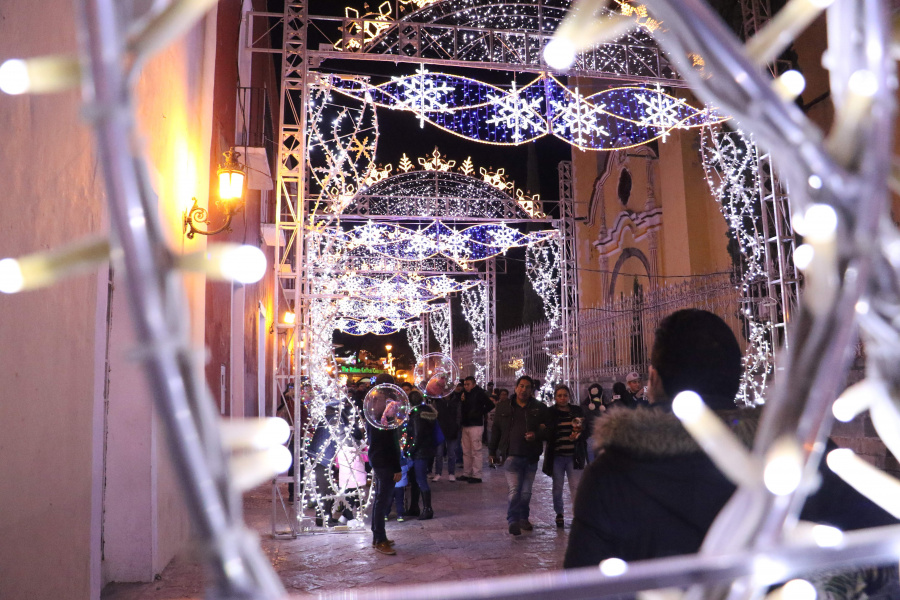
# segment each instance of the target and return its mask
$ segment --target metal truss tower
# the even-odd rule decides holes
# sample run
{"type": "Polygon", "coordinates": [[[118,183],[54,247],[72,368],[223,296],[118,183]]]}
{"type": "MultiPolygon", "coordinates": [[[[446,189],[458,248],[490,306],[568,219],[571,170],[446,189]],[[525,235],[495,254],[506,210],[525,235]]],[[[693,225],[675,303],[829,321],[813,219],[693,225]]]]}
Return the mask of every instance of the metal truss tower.
{"type": "Polygon", "coordinates": [[[563,161],[558,164],[559,184],[559,221],[558,228],[560,232],[560,291],[562,315],[563,377],[566,384],[572,388],[577,397],[580,384],[580,358],[578,336],[578,295],[577,254],[572,165],[571,161],[563,161]]]}
{"type": "MultiPolygon", "coordinates": [[[[793,262],[795,239],[791,218],[789,195],[785,184],[778,180],[771,153],[763,151],[757,147],[757,193],[760,209],[766,261],[767,279],[765,292],[768,299],[768,310],[763,309],[760,316],[768,319],[773,325],[773,343],[777,346],[789,347],[788,325],[799,302],[799,277],[793,262]]],[[[742,33],[745,41],[756,34],[770,19],[773,14],[769,0],[741,0],[743,27],[742,33]]],[[[777,59],[768,69],[775,77],[790,68],[790,64],[777,59]]]]}

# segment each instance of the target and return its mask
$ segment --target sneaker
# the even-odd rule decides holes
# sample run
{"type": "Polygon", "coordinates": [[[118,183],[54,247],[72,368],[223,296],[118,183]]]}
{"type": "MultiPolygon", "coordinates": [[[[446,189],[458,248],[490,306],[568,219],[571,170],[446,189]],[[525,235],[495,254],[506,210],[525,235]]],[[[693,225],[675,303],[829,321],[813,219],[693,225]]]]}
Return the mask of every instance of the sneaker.
{"type": "Polygon", "coordinates": [[[448,479],[450,482],[454,482],[456,481],[456,477],[452,474],[450,475],[449,475],[448,479]]]}
{"type": "Polygon", "coordinates": [[[533,526],[528,519],[524,519],[520,521],[519,522],[518,524],[522,531],[533,531],[534,527],[533,526]]]}
{"type": "Polygon", "coordinates": [[[467,478],[468,483],[473,484],[482,483],[482,479],[481,478],[469,477],[471,478],[467,478]]]}
{"type": "Polygon", "coordinates": [[[348,523],[349,519],[345,516],[342,514],[339,518],[338,520],[341,525],[344,525],[348,523]]]}
{"type": "MultiPolygon", "coordinates": [[[[392,540],[385,540],[385,542],[382,542],[387,544],[390,546],[392,546],[396,543],[392,540]]],[[[372,544],[373,548],[377,546],[377,543],[373,541],[372,544]]]]}
{"type": "Polygon", "coordinates": [[[374,546],[375,550],[383,554],[388,555],[396,555],[396,551],[392,547],[387,541],[382,541],[384,542],[380,542],[374,546]]]}
{"type": "Polygon", "coordinates": [[[398,521],[396,522],[404,522],[405,518],[403,515],[398,515],[396,520],[398,521]]]}
{"type": "Polygon", "coordinates": [[[519,536],[522,532],[519,523],[513,522],[515,523],[510,523],[508,529],[509,533],[515,536],[519,536]]]}
{"type": "Polygon", "coordinates": [[[441,475],[435,475],[432,479],[433,482],[439,482],[441,479],[441,475]]]}
{"type": "Polygon", "coordinates": [[[557,514],[556,517],[556,524],[557,528],[564,528],[564,518],[563,514],[557,514]]]}
{"type": "Polygon", "coordinates": [[[464,475],[462,475],[457,478],[458,481],[462,481],[464,482],[469,480],[469,477],[464,475]]]}

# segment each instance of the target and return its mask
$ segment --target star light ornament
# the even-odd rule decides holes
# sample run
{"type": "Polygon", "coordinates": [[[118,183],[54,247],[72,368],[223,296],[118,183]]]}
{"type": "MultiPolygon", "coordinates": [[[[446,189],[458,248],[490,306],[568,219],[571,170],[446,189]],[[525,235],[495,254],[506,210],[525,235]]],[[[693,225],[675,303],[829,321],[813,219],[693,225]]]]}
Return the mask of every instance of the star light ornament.
{"type": "Polygon", "coordinates": [[[430,72],[422,65],[413,76],[405,77],[392,77],[391,81],[397,84],[399,97],[396,108],[402,110],[409,110],[418,115],[420,128],[424,128],[425,112],[446,112],[448,108],[448,102],[456,91],[455,87],[437,78],[429,77],[430,72]]]}
{"type": "Polygon", "coordinates": [[[682,113],[686,103],[684,99],[671,97],[664,93],[663,89],[657,84],[655,90],[648,90],[648,93],[636,96],[637,102],[644,107],[644,115],[637,124],[641,126],[657,128],[659,132],[661,140],[664,144],[673,128],[684,129],[682,113]]]}
{"type": "Polygon", "coordinates": [[[552,124],[553,132],[563,137],[569,132],[568,136],[577,146],[587,146],[590,142],[590,138],[595,136],[608,137],[610,132],[599,122],[599,116],[604,112],[605,104],[594,105],[586,101],[584,96],[580,94],[579,88],[576,87],[570,98],[563,100],[550,100],[553,107],[552,124]]]}
{"type": "Polygon", "coordinates": [[[516,87],[516,82],[513,80],[510,92],[502,95],[493,94],[487,97],[494,106],[495,114],[485,121],[490,125],[503,125],[512,132],[513,141],[517,144],[526,139],[530,139],[543,134],[547,132],[547,126],[541,114],[542,98],[538,96],[531,99],[523,98],[520,91],[516,87]],[[534,133],[529,135],[529,131],[534,133]]]}

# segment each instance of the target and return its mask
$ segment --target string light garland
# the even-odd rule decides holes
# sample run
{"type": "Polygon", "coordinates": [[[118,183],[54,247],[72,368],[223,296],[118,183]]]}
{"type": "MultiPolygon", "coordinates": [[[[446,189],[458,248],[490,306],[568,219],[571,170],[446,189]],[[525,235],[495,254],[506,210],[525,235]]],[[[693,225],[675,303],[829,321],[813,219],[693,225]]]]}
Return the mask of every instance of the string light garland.
{"type": "Polygon", "coordinates": [[[378,137],[377,117],[374,105],[363,98],[363,102],[355,106],[348,106],[335,102],[330,92],[322,86],[311,86],[307,109],[308,124],[307,135],[307,162],[312,184],[329,197],[346,201],[354,195],[361,181],[372,168],[378,137]]]}
{"type": "Polygon", "coordinates": [[[431,330],[434,334],[438,342],[442,355],[450,356],[452,352],[451,343],[451,333],[450,329],[451,325],[450,305],[449,301],[437,305],[437,310],[432,311],[429,315],[431,330]]]}
{"type": "Polygon", "coordinates": [[[588,150],[617,150],[643,144],[656,139],[665,140],[672,130],[697,127],[725,120],[715,110],[693,108],[685,100],[668,95],[658,84],[654,87],[627,86],[608,89],[586,96],[577,89],[570,90],[551,74],[542,74],[526,85],[519,87],[513,81],[509,90],[462,76],[431,72],[422,66],[412,75],[392,78],[384,83],[373,85],[368,78],[332,75],[328,81],[333,91],[386,108],[414,113],[422,126],[425,121],[456,135],[481,142],[504,145],[518,145],[551,134],[581,149],[588,150]]]}
{"type": "Polygon", "coordinates": [[[408,342],[414,354],[415,363],[418,364],[421,360],[423,355],[424,339],[424,329],[421,320],[415,320],[406,323],[406,334],[408,342]]]}
{"type": "Polygon", "coordinates": [[[743,357],[743,373],[737,399],[745,405],[753,406],[764,403],[768,380],[774,369],[774,357],[772,341],[773,322],[758,315],[758,301],[753,292],[767,281],[765,246],[765,237],[757,227],[759,211],[759,165],[757,149],[753,139],[739,130],[728,131],[720,127],[710,126],[701,131],[701,155],[706,181],[724,216],[741,255],[741,276],[740,289],[744,300],[741,312],[747,327],[747,348],[743,357]]]}
{"type": "Polygon", "coordinates": [[[488,358],[485,354],[487,337],[486,332],[487,291],[485,282],[481,282],[476,286],[471,288],[461,295],[463,313],[466,321],[472,329],[473,340],[475,345],[473,356],[473,361],[476,371],[475,375],[477,382],[481,385],[485,385],[485,376],[488,358]],[[475,357],[480,353],[483,359],[479,361],[475,357]]]}
{"type": "Polygon", "coordinates": [[[548,326],[542,346],[550,359],[541,388],[535,391],[536,397],[548,404],[552,404],[555,386],[562,381],[563,373],[564,349],[551,349],[550,340],[561,328],[562,306],[559,287],[560,283],[560,254],[559,239],[555,238],[544,243],[531,245],[526,248],[526,272],[534,290],[541,297],[548,326]]]}
{"type": "MultiPolygon", "coordinates": [[[[354,9],[345,12],[347,18],[336,27],[332,19],[315,21],[319,30],[329,37],[334,30],[334,50],[357,53],[414,55],[420,44],[428,46],[428,56],[466,61],[535,64],[535,46],[556,31],[569,9],[569,0],[519,0],[504,2],[493,0],[404,0],[397,4],[394,14],[385,5],[361,15],[354,9]],[[485,41],[490,38],[495,39],[493,51],[485,41]]],[[[576,57],[576,67],[597,76],[610,75],[676,80],[680,79],[651,36],[662,24],[650,16],[645,5],[634,5],[621,0],[611,7],[596,7],[596,13],[630,22],[636,26],[623,28],[604,43],[586,43],[584,53],[576,57]]]]}
{"type": "Polygon", "coordinates": [[[336,228],[323,231],[324,235],[329,235],[349,249],[364,247],[370,251],[403,261],[407,260],[416,261],[441,255],[463,264],[486,259],[507,252],[510,248],[528,246],[558,235],[557,230],[549,230],[523,233],[502,223],[491,223],[476,225],[459,230],[451,228],[440,221],[433,221],[423,228],[413,229],[400,224],[370,221],[365,224],[345,230],[336,228]]]}
{"type": "Polygon", "coordinates": [[[404,153],[397,165],[373,166],[362,182],[359,193],[352,201],[353,213],[369,215],[435,217],[473,217],[497,219],[534,219],[547,217],[542,211],[540,197],[526,193],[507,178],[503,168],[495,169],[475,166],[470,156],[461,161],[446,159],[436,147],[430,155],[420,157],[414,162],[404,153]]]}

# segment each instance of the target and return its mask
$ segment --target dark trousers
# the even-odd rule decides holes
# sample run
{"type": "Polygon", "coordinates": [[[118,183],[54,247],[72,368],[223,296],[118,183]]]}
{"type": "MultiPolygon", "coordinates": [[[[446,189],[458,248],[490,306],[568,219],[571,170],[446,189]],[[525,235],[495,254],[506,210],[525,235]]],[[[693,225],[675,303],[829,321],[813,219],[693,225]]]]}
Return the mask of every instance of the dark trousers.
{"type": "Polygon", "coordinates": [[[395,487],[395,483],[393,479],[394,473],[392,467],[381,467],[379,468],[373,468],[374,476],[374,490],[375,498],[373,506],[371,529],[373,533],[373,542],[378,543],[387,540],[385,529],[385,518],[389,512],[395,487]]]}
{"type": "Polygon", "coordinates": [[[414,459],[414,463],[413,467],[415,475],[415,480],[421,492],[425,492],[430,491],[429,483],[427,478],[428,468],[433,459],[434,458],[428,459],[414,459]]]}

